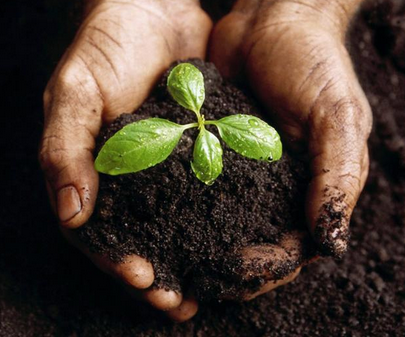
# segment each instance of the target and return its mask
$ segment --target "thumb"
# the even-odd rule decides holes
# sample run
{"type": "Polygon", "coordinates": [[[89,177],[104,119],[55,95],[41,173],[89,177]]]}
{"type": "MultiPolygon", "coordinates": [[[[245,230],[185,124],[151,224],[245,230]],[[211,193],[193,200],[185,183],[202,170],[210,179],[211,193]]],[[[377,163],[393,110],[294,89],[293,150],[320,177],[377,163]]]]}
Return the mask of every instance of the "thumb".
{"type": "Polygon", "coordinates": [[[39,156],[40,163],[45,175],[48,190],[51,202],[62,226],[70,228],[76,228],[87,221],[93,210],[98,188],[98,175],[94,168],[92,152],[95,142],[95,138],[101,126],[103,103],[97,84],[91,75],[85,69],[70,67],[66,70],[61,70],[56,81],[51,81],[44,94],[44,103],[45,121],[39,156]]]}
{"type": "Polygon", "coordinates": [[[243,73],[243,64],[245,60],[242,48],[242,43],[248,23],[245,13],[237,11],[234,8],[231,13],[223,17],[216,25],[211,35],[211,39],[209,49],[209,58],[211,62],[213,62],[220,72],[225,78],[231,78],[235,81],[240,80],[240,77],[243,73]]]}
{"type": "Polygon", "coordinates": [[[349,223],[351,215],[367,178],[369,161],[367,145],[367,141],[371,128],[371,109],[351,67],[345,68],[348,81],[329,81],[323,88],[312,106],[308,119],[309,133],[309,152],[311,164],[312,176],[307,198],[307,215],[309,225],[315,239],[318,243],[323,254],[340,257],[346,252],[349,235],[349,223]]]}

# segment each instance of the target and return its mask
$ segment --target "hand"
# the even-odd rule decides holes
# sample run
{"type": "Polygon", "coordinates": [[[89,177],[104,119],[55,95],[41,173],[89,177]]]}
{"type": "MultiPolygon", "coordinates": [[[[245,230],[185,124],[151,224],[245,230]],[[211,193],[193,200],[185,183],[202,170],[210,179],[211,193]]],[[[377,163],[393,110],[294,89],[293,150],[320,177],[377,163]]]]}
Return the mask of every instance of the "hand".
{"type": "Polygon", "coordinates": [[[182,300],[182,295],[172,291],[147,289],[154,280],[152,265],[138,256],[129,256],[123,264],[113,264],[108,258],[92,254],[82,247],[70,229],[79,227],[86,222],[93,211],[98,188],[98,174],[94,169],[92,152],[95,144],[95,139],[103,123],[108,123],[124,112],[132,111],[141,105],[162,73],[174,60],[195,57],[204,58],[208,38],[211,28],[211,21],[199,7],[195,0],[174,1],[120,0],[93,0],[88,7],[88,13],[72,44],[63,57],[48,84],[44,94],[45,123],[40,152],[40,161],[45,174],[51,202],[58,216],[65,236],[88,256],[102,270],[116,277],[138,297],[143,298],[157,308],[168,311],[169,316],[177,320],[184,320],[195,314],[197,306],[194,300],[182,300]]]}
{"type": "MultiPolygon", "coordinates": [[[[346,251],[349,234],[349,220],[367,176],[369,163],[367,146],[372,120],[370,107],[357,79],[344,43],[347,26],[360,1],[356,0],[338,0],[334,1],[312,0],[257,1],[239,0],[231,12],[218,23],[214,30],[210,53],[210,57],[224,75],[231,77],[244,76],[257,96],[273,115],[274,120],[288,146],[297,153],[306,155],[309,161],[312,175],[307,197],[306,210],[309,229],[323,254],[339,257],[346,251]]],[[[277,282],[283,282],[297,273],[293,272],[285,279],[277,282]]]]}

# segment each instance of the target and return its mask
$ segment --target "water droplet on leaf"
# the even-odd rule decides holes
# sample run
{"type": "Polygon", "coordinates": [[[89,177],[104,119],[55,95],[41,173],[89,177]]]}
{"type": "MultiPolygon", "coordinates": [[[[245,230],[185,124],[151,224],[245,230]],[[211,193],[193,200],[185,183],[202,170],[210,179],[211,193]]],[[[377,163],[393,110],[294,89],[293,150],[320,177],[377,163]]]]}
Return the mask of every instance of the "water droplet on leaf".
{"type": "Polygon", "coordinates": [[[258,126],[259,124],[257,120],[253,119],[249,119],[248,123],[252,126],[258,126]]]}

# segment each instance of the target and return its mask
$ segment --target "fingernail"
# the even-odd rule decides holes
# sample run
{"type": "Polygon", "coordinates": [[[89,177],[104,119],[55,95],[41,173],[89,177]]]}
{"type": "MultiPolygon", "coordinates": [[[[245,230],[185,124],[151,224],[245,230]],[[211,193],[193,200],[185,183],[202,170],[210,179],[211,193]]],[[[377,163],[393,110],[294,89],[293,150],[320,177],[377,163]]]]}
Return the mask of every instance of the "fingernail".
{"type": "Polygon", "coordinates": [[[82,206],[79,194],[75,187],[71,186],[67,186],[59,190],[57,197],[57,208],[59,220],[62,222],[68,221],[81,211],[82,206]]]}

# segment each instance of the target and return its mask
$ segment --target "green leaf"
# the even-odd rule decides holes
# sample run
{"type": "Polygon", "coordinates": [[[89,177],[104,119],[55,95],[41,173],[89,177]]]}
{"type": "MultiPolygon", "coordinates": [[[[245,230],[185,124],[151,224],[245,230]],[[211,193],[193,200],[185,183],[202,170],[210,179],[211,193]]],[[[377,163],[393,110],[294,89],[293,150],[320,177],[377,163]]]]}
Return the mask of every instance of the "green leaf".
{"type": "Polygon", "coordinates": [[[198,179],[208,185],[212,185],[217,177],[221,174],[223,166],[222,157],[223,151],[219,141],[215,135],[203,128],[202,127],[195,143],[193,154],[193,161],[191,164],[192,169],[198,179]]]}
{"type": "Polygon", "coordinates": [[[172,69],[168,77],[167,84],[168,89],[173,98],[182,106],[187,109],[193,111],[197,114],[199,114],[200,109],[204,101],[205,97],[204,79],[202,74],[194,65],[187,63],[181,63],[172,69]]]}
{"type": "Polygon", "coordinates": [[[258,160],[271,161],[275,161],[280,159],[282,154],[282,146],[279,135],[275,129],[260,119],[253,116],[240,114],[225,117],[212,123],[217,126],[221,137],[229,147],[238,153],[246,157],[258,160]]]}
{"type": "Polygon", "coordinates": [[[114,175],[137,172],[151,167],[165,160],[173,150],[179,141],[184,130],[183,126],[177,124],[164,119],[156,118],[150,118],[127,125],[110,138],[101,149],[95,162],[95,167],[98,172],[114,175]]]}

